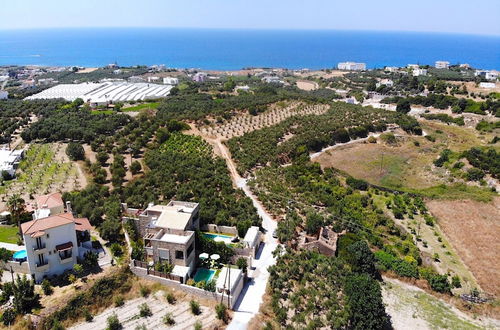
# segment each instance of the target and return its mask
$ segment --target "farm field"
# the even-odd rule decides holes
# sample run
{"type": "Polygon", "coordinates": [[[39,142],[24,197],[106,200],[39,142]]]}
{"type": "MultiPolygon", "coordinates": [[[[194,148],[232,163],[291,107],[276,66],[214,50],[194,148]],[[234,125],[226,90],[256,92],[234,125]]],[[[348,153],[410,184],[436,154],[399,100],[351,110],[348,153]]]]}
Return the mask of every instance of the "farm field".
{"type": "Polygon", "coordinates": [[[16,179],[7,182],[4,186],[0,187],[0,210],[5,209],[8,197],[15,193],[19,193],[24,200],[28,203],[36,195],[45,194],[55,191],[70,191],[82,188],[86,186],[87,181],[82,171],[77,163],[70,162],[65,152],[66,144],[50,144],[32,144],[27,151],[23,160],[21,161],[16,179]]]}
{"type": "Polygon", "coordinates": [[[157,109],[160,104],[160,102],[151,102],[149,103],[145,103],[128,107],[122,109],[123,112],[134,112],[139,111],[145,109],[157,109]]]}
{"type": "Polygon", "coordinates": [[[432,214],[437,218],[440,226],[462,259],[476,277],[482,289],[488,293],[500,297],[500,265],[498,262],[498,251],[500,251],[500,197],[496,197],[493,202],[487,203],[466,200],[452,201],[428,201],[427,205],[432,214]]]}
{"type": "Polygon", "coordinates": [[[202,126],[200,130],[202,134],[214,138],[229,139],[233,137],[244,135],[246,133],[277,124],[286,119],[292,116],[314,114],[318,115],[327,111],[329,106],[324,104],[308,105],[301,102],[288,102],[290,103],[280,102],[272,105],[265,111],[256,115],[251,115],[247,113],[243,113],[234,117],[225,123],[218,125],[202,126]]]}
{"type": "Polygon", "coordinates": [[[340,169],[357,178],[363,179],[374,184],[395,188],[423,189],[446,183],[452,183],[454,179],[449,174],[446,169],[433,166],[432,161],[437,158],[443,149],[448,148],[454,151],[462,151],[483,144],[488,137],[480,136],[470,129],[433,122],[426,121],[421,124],[425,132],[435,137],[437,142],[432,142],[421,136],[402,135],[397,137],[397,143],[391,145],[384,143],[379,139],[376,143],[356,143],[340,147],[334,150],[326,151],[314,159],[324,167],[332,167],[340,169]]]}
{"type": "Polygon", "coordinates": [[[190,312],[189,302],[185,301],[179,301],[174,305],[169,305],[163,297],[164,291],[158,291],[157,293],[146,298],[138,298],[125,302],[124,306],[111,308],[96,316],[91,323],[81,323],[68,329],[78,330],[82,330],[91,328],[102,329],[106,328],[106,319],[111,315],[116,314],[124,329],[136,329],[144,324],[146,329],[192,329],[197,321],[206,329],[216,327],[219,322],[215,317],[215,313],[207,307],[200,306],[202,311],[200,315],[195,316],[190,312]],[[151,317],[141,318],[139,315],[139,306],[145,302],[150,308],[152,313],[151,317]],[[165,325],[162,320],[167,313],[170,313],[176,323],[171,326],[165,325]]]}
{"type": "Polygon", "coordinates": [[[425,329],[494,329],[499,326],[498,321],[490,319],[473,319],[458,310],[451,305],[429,294],[422,290],[394,279],[384,279],[384,285],[382,285],[382,293],[387,312],[391,317],[392,324],[395,330],[401,330],[412,329],[416,330],[425,329]]]}

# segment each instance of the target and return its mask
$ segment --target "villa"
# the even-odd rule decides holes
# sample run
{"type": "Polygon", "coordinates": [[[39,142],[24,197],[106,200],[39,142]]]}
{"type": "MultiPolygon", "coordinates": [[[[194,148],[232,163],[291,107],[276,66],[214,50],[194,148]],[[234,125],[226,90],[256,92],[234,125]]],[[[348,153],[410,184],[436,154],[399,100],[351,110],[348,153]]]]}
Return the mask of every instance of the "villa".
{"type": "Polygon", "coordinates": [[[147,208],[135,218],[127,218],[133,221],[140,235],[143,239],[147,256],[155,262],[160,262],[167,261],[175,267],[173,273],[184,278],[191,274],[196,265],[195,250],[195,230],[199,229],[199,204],[189,202],[171,201],[166,205],[157,205],[149,204],[147,208]]]}
{"type": "Polygon", "coordinates": [[[435,64],[435,68],[438,69],[447,69],[449,68],[449,64],[451,64],[447,61],[436,61],[435,64]]]}
{"type": "Polygon", "coordinates": [[[68,212],[37,219],[21,224],[23,238],[26,248],[26,255],[29,271],[33,279],[38,283],[47,277],[60,274],[67,270],[72,269],[79,255],[79,247],[83,241],[88,240],[89,232],[92,228],[87,218],[75,218],[69,209],[68,212]]]}
{"type": "Polygon", "coordinates": [[[366,70],[366,63],[346,62],[341,62],[339,63],[338,64],[338,68],[339,70],[356,71],[362,71],[366,70]]]}
{"type": "Polygon", "coordinates": [[[426,69],[417,68],[413,70],[413,76],[417,77],[420,76],[426,76],[428,71],[426,70],[428,69],[426,69]]]}
{"type": "Polygon", "coordinates": [[[24,150],[11,150],[7,148],[0,148],[0,173],[4,172],[8,173],[9,176],[13,177],[15,176],[15,172],[20,162],[24,155],[24,150]]]}
{"type": "MultiPolygon", "coordinates": [[[[54,215],[59,214],[64,212],[64,207],[65,205],[61,193],[58,192],[49,194],[35,197],[35,203],[27,206],[27,210],[33,213],[33,218],[34,220],[48,217],[54,215]]],[[[70,205],[68,201],[68,206],[70,209],[70,205]]]]}

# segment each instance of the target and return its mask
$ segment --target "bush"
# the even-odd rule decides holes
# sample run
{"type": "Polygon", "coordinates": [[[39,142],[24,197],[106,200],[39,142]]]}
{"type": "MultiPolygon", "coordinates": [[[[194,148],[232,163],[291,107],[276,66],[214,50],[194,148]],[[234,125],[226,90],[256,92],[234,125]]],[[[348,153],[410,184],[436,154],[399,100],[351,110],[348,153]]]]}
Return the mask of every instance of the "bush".
{"type": "Polygon", "coordinates": [[[132,174],[138,174],[142,169],[142,167],[139,161],[135,160],[137,161],[133,161],[130,166],[130,171],[131,169],[132,174]]]}
{"type": "Polygon", "coordinates": [[[85,152],[83,147],[81,144],[73,142],[69,143],[66,149],[66,153],[70,159],[74,161],[79,160],[84,160],[85,158],[85,152]]]}
{"type": "Polygon", "coordinates": [[[241,257],[237,259],[236,264],[240,270],[241,268],[244,273],[248,272],[247,271],[248,263],[246,258],[242,257],[241,257]]]}
{"type": "Polygon", "coordinates": [[[118,319],[117,315],[115,313],[107,318],[107,325],[106,330],[118,330],[122,329],[122,326],[118,319]]]}
{"type": "Polygon", "coordinates": [[[227,307],[222,303],[218,304],[217,304],[215,308],[216,314],[217,319],[221,320],[225,323],[227,323],[228,316],[227,315],[227,307]]]}
{"type": "Polygon", "coordinates": [[[199,320],[195,322],[194,327],[195,330],[202,330],[202,324],[199,320]]]}
{"type": "Polygon", "coordinates": [[[45,279],[44,279],[41,284],[42,289],[43,293],[47,296],[52,294],[53,293],[53,289],[51,284],[49,280],[45,279]]]}
{"type": "Polygon", "coordinates": [[[456,275],[452,277],[452,283],[451,283],[454,288],[461,288],[462,286],[461,287],[461,282],[459,276],[456,275]]]}
{"type": "Polygon", "coordinates": [[[450,293],[451,291],[450,283],[449,283],[446,275],[441,275],[435,274],[429,277],[431,278],[428,281],[432,289],[435,291],[443,293],[450,293]]]}
{"type": "Polygon", "coordinates": [[[122,246],[118,243],[113,243],[110,247],[111,253],[112,253],[114,257],[119,257],[123,255],[123,251],[122,246]]]}
{"type": "Polygon", "coordinates": [[[175,325],[176,322],[175,321],[172,315],[172,313],[167,313],[163,318],[163,323],[170,326],[175,325]]]}
{"type": "Polygon", "coordinates": [[[176,303],[176,299],[173,293],[169,292],[167,293],[166,293],[165,297],[168,303],[172,305],[176,303]]]}
{"type": "Polygon", "coordinates": [[[73,266],[73,270],[77,276],[81,276],[82,275],[84,270],[82,265],[80,264],[76,264],[73,266]]]}
{"type": "Polygon", "coordinates": [[[148,303],[144,303],[139,306],[139,313],[140,317],[148,317],[152,315],[152,311],[151,310],[147,304],[148,303]]]}
{"type": "Polygon", "coordinates": [[[5,326],[9,326],[12,325],[16,317],[16,313],[14,309],[12,308],[6,308],[1,316],[1,320],[5,326]]]}
{"type": "Polygon", "coordinates": [[[140,293],[142,297],[148,297],[151,292],[150,288],[141,285],[140,288],[140,293]]]}
{"type": "Polygon", "coordinates": [[[114,305],[117,307],[123,306],[124,304],[124,298],[120,295],[119,295],[114,298],[114,305]]]}
{"type": "Polygon", "coordinates": [[[368,188],[368,183],[365,181],[360,179],[352,178],[354,177],[349,177],[346,179],[346,183],[351,187],[354,189],[356,189],[366,191],[368,188]]]}
{"type": "Polygon", "coordinates": [[[84,317],[86,321],[87,322],[91,322],[93,320],[93,316],[86,307],[83,311],[84,317]]]}
{"type": "Polygon", "coordinates": [[[484,178],[485,174],[482,170],[475,168],[470,168],[467,172],[467,180],[472,181],[478,181],[484,178]]]}
{"type": "Polygon", "coordinates": [[[201,309],[199,303],[193,300],[191,300],[190,303],[190,308],[191,312],[195,315],[199,315],[201,313],[201,309]]]}

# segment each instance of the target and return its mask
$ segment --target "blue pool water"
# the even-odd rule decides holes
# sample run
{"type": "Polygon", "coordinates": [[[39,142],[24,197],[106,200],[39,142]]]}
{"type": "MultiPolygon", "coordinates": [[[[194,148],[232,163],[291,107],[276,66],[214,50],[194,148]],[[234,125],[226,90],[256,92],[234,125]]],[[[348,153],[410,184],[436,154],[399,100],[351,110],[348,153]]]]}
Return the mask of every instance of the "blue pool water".
{"type": "Polygon", "coordinates": [[[201,29],[135,28],[96,28],[74,29],[0,30],[0,65],[27,64],[67,66],[71,65],[102,66],[116,62],[121,66],[163,64],[170,67],[213,69],[240,69],[244,67],[283,67],[301,69],[331,68],[344,61],[366,62],[368,68],[388,66],[405,66],[410,63],[433,64],[437,60],[446,60],[452,63],[468,63],[475,67],[487,69],[500,69],[500,36],[491,36],[433,33],[401,32],[384,32],[317,30],[247,30],[201,29]]]}
{"type": "Polygon", "coordinates": [[[197,282],[203,281],[208,282],[214,277],[216,271],[214,270],[203,268],[199,268],[194,277],[194,281],[197,282]]]}
{"type": "Polygon", "coordinates": [[[16,252],[15,252],[13,256],[13,259],[18,260],[26,259],[27,257],[27,251],[25,250],[21,250],[16,252]]]}
{"type": "Polygon", "coordinates": [[[229,235],[220,234],[204,233],[204,236],[213,240],[217,241],[221,241],[225,243],[226,244],[231,244],[234,237],[229,235]]]}

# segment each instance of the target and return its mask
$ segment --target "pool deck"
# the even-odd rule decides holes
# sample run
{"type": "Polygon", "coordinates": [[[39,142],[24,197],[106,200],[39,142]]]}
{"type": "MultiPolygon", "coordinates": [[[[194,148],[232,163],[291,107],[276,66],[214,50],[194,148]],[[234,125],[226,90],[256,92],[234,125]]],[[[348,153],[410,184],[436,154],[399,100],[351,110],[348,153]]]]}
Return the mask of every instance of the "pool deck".
{"type": "Polygon", "coordinates": [[[4,248],[8,250],[16,252],[19,251],[26,249],[24,245],[20,245],[9,243],[0,242],[0,248],[4,248]]]}

